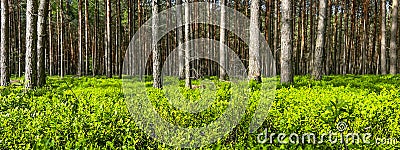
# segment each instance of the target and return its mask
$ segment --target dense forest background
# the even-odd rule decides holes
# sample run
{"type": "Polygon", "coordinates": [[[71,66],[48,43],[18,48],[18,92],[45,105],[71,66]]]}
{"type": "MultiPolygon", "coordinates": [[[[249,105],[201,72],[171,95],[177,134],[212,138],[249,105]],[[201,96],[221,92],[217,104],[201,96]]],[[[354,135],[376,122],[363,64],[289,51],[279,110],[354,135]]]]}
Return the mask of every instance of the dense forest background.
{"type": "MultiPolygon", "coordinates": [[[[107,76],[127,74],[133,69],[122,71],[122,65],[130,40],[143,23],[151,17],[153,13],[162,11],[181,3],[188,3],[177,0],[158,1],[129,0],[125,1],[115,0],[61,0],[57,1],[41,0],[1,0],[1,85],[8,85],[10,81],[10,75],[21,76],[25,74],[26,87],[30,88],[44,84],[46,75],[52,76],[57,75],[61,76],[70,75],[86,76],[107,75],[107,76]]],[[[398,74],[398,44],[400,39],[398,35],[400,31],[397,27],[398,13],[397,9],[398,5],[397,0],[301,0],[296,1],[284,0],[262,0],[257,2],[232,0],[228,1],[207,0],[207,2],[227,5],[231,8],[241,12],[250,18],[253,9],[258,20],[257,24],[269,45],[276,60],[277,73],[282,75],[283,82],[293,82],[293,75],[300,75],[313,74],[317,80],[321,75],[340,74],[398,74]]],[[[190,39],[202,38],[209,38],[219,40],[223,38],[225,43],[239,54],[246,68],[249,64],[249,47],[245,44],[232,33],[228,32],[222,36],[218,26],[199,24],[191,24],[188,33],[183,33],[176,30],[170,33],[158,43],[161,54],[161,63],[171,50],[181,43],[178,34],[188,34],[190,39]]],[[[219,75],[218,65],[208,61],[193,64],[205,75],[219,75]]],[[[149,65],[148,74],[152,73],[151,65],[149,65]]],[[[198,0],[188,2],[201,2],[198,0]]]]}

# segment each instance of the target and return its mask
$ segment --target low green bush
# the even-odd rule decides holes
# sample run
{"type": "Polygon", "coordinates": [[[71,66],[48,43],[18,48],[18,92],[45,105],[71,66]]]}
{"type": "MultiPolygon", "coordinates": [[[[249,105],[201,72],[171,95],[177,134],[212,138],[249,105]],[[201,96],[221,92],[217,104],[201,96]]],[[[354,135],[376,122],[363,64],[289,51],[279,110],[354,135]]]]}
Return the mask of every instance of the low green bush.
{"type": "MultiPolygon", "coordinates": [[[[84,148],[129,149],[142,149],[146,148],[161,149],[167,149],[174,148],[153,139],[136,126],[127,108],[121,86],[121,80],[117,79],[93,78],[84,77],[80,78],[68,77],[61,79],[50,76],[45,87],[30,91],[25,94],[21,84],[15,84],[5,88],[1,88],[0,101],[0,149],[26,149],[30,148],[43,149],[80,149],[84,148]]],[[[247,148],[262,149],[336,149],[345,148],[344,144],[334,144],[326,142],[319,144],[279,144],[276,139],[271,143],[257,143],[257,135],[266,129],[271,133],[315,133],[319,135],[331,132],[338,132],[336,125],[340,122],[348,123],[348,129],[343,133],[372,133],[371,142],[378,138],[396,138],[400,141],[400,76],[361,76],[347,75],[345,76],[325,76],[322,81],[312,81],[309,76],[296,77],[294,86],[278,85],[275,99],[269,111],[262,127],[255,133],[249,133],[248,128],[251,117],[258,100],[259,84],[251,82],[249,87],[251,92],[249,108],[237,127],[228,135],[224,138],[211,145],[204,147],[206,149],[243,149],[247,148]]],[[[158,113],[171,123],[185,127],[193,127],[204,126],[219,117],[229,103],[229,99],[232,95],[229,82],[222,82],[212,77],[208,79],[215,83],[217,89],[213,94],[200,95],[201,89],[190,90],[183,87],[184,83],[179,83],[179,90],[188,100],[195,101],[201,97],[214,95],[216,99],[207,109],[197,114],[181,112],[177,108],[173,107],[165,97],[165,91],[151,88],[151,83],[146,83],[149,96],[158,113]]],[[[354,144],[348,143],[345,147],[359,149],[372,148],[395,149],[400,148],[400,142],[393,144],[380,145],[374,144],[354,144]]],[[[195,85],[200,83],[196,80],[195,85]]]]}

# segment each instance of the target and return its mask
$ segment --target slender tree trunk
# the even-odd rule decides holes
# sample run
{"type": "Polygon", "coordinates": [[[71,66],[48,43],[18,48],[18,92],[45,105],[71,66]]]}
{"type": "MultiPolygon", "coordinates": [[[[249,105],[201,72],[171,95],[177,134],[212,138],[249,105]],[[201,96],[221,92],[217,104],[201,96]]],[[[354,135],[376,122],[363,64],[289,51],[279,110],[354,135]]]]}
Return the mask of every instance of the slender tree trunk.
{"type": "Polygon", "coordinates": [[[310,13],[309,19],[310,17],[310,48],[308,58],[308,62],[307,73],[310,73],[310,71],[312,68],[314,61],[314,47],[315,49],[314,43],[315,45],[314,41],[315,31],[314,32],[315,26],[314,19],[316,3],[315,0],[310,0],[310,13]]]}
{"type": "Polygon", "coordinates": [[[52,36],[53,36],[52,32],[53,34],[52,19],[52,5],[49,3],[48,9],[49,13],[48,19],[49,27],[48,32],[49,32],[48,36],[49,44],[49,55],[48,53],[49,61],[49,75],[51,76],[53,75],[54,67],[53,60],[54,62],[53,55],[54,57],[53,41],[52,36]]]}
{"type": "Polygon", "coordinates": [[[190,70],[190,61],[191,57],[189,37],[189,30],[190,26],[189,22],[190,19],[189,0],[186,0],[184,7],[185,7],[185,42],[186,42],[185,49],[185,85],[187,88],[191,88],[190,70]]]}
{"type": "MultiPolygon", "coordinates": [[[[184,65],[185,65],[184,53],[184,49],[182,47],[178,47],[179,70],[179,79],[183,80],[184,79],[185,79],[184,65]]],[[[177,46],[181,45],[183,42],[182,26],[177,29],[177,46]]],[[[177,24],[181,24],[182,22],[182,9],[177,9],[177,24]]],[[[182,5],[182,0],[177,0],[177,5],[182,5]]]]}
{"type": "Polygon", "coordinates": [[[369,36],[368,34],[369,30],[368,12],[369,10],[369,0],[365,0],[364,3],[363,14],[364,12],[363,27],[364,31],[363,36],[363,44],[361,54],[362,59],[361,62],[361,74],[366,74],[366,54],[368,50],[367,47],[369,39],[368,40],[369,36]]]}
{"type": "Polygon", "coordinates": [[[37,85],[40,87],[46,84],[45,64],[45,41],[47,34],[46,28],[47,28],[46,22],[47,18],[48,6],[49,0],[40,0],[38,15],[37,30],[38,33],[36,34],[38,35],[37,42],[37,68],[38,72],[37,85]]]}
{"type": "Polygon", "coordinates": [[[128,47],[125,53],[126,53],[125,55],[127,56],[125,61],[130,63],[127,63],[125,64],[126,66],[124,71],[126,71],[126,74],[131,75],[132,75],[131,72],[132,64],[134,63],[131,63],[132,59],[131,54],[133,53],[129,51],[129,44],[132,33],[132,19],[133,15],[132,13],[132,9],[134,6],[132,4],[132,0],[128,0],[127,3],[128,19],[127,17],[128,24],[127,29],[128,31],[126,39],[128,43],[128,47]]]}
{"type": "MultiPolygon", "coordinates": [[[[332,67],[334,71],[331,73],[335,74],[338,74],[338,70],[337,66],[339,60],[337,58],[338,45],[341,44],[338,41],[338,36],[340,35],[338,29],[338,18],[340,14],[338,11],[338,3],[336,0],[333,5],[334,5],[333,13],[334,15],[332,19],[333,19],[334,17],[333,27],[332,31],[333,37],[331,45],[332,51],[333,49],[332,58],[332,67]]],[[[331,19],[332,18],[329,18],[327,19],[331,19]]]]}
{"type": "Polygon", "coordinates": [[[343,42],[342,51],[343,57],[342,55],[341,71],[342,74],[346,74],[347,70],[346,59],[347,61],[347,55],[346,57],[348,46],[348,38],[349,38],[347,33],[348,31],[348,13],[347,0],[346,1],[341,3],[343,8],[345,8],[346,9],[342,10],[343,14],[343,17],[341,19],[341,25],[344,24],[344,25],[343,29],[344,29],[343,33],[342,33],[344,38],[342,38],[343,42]],[[344,23],[343,22],[344,20],[344,23]]]}
{"type": "Polygon", "coordinates": [[[93,57],[92,66],[92,72],[93,76],[96,76],[98,72],[97,70],[98,68],[99,63],[97,62],[101,62],[97,59],[99,58],[98,55],[98,38],[97,33],[98,35],[98,31],[99,25],[98,27],[99,18],[98,9],[99,7],[98,0],[95,0],[95,15],[94,32],[94,49],[93,47],[94,52],[92,52],[93,57]]]}
{"type": "MultiPolygon", "coordinates": [[[[15,32],[16,34],[15,23],[14,7],[8,7],[9,9],[9,17],[8,15],[9,21],[9,35],[8,33],[9,39],[9,47],[8,56],[9,54],[8,67],[9,75],[14,74],[15,74],[15,63],[11,63],[16,61],[14,55],[15,55],[16,47],[16,42],[15,44],[16,39],[15,32]]],[[[8,3],[9,6],[14,6],[16,5],[14,1],[9,0],[8,3]]]]}
{"type": "Polygon", "coordinates": [[[84,4],[85,10],[85,75],[88,75],[89,71],[89,63],[88,59],[89,53],[88,55],[89,47],[89,22],[88,5],[88,0],[85,0],[84,4]]]}
{"type": "Polygon", "coordinates": [[[381,70],[381,74],[385,75],[387,74],[386,57],[386,23],[386,0],[381,0],[381,51],[380,58],[381,70]]]}
{"type": "MultiPolygon", "coordinates": [[[[209,24],[207,24],[207,34],[206,38],[212,39],[212,29],[214,27],[209,24]]],[[[210,5],[207,5],[206,10],[207,8],[207,17],[206,19],[211,22],[212,20],[213,22],[213,19],[211,13],[211,9],[210,5]]],[[[212,71],[212,69],[213,65],[211,61],[209,61],[211,60],[207,61],[207,69],[208,67],[207,71],[209,76],[213,75],[212,74],[213,69],[212,71]]],[[[213,57],[213,52],[212,48],[208,48],[207,50],[207,54],[211,57],[213,57]]],[[[213,1],[211,0],[206,0],[206,2],[210,3],[213,1]]],[[[209,43],[208,44],[212,47],[213,43],[211,42],[209,43]]],[[[237,48],[240,49],[240,47],[237,48]]]]}
{"type": "Polygon", "coordinates": [[[60,75],[62,79],[64,76],[65,71],[64,70],[64,17],[63,13],[64,15],[63,6],[63,0],[60,0],[60,30],[60,45],[59,43],[60,51],[59,49],[60,53],[60,75]]]}
{"type": "Polygon", "coordinates": [[[392,22],[391,31],[390,48],[390,74],[397,74],[397,42],[396,44],[397,38],[397,32],[398,10],[398,0],[393,0],[392,9],[392,22]]]}
{"type": "MultiPolygon", "coordinates": [[[[132,18],[132,30],[130,31],[131,33],[132,36],[135,31],[136,22],[135,19],[135,15],[133,14],[131,14],[132,18]]],[[[131,1],[133,2],[131,3],[133,6],[132,5],[133,9],[132,11],[135,12],[137,9],[139,13],[139,9],[137,7],[136,9],[135,1],[131,1]]],[[[131,53],[130,55],[131,57],[129,58],[133,58],[133,53],[131,53]]],[[[138,63],[140,66],[141,62],[142,61],[140,61],[136,63],[138,63]]],[[[133,67],[131,68],[129,69],[136,69],[133,67]]],[[[133,59],[131,59],[131,62],[134,62],[133,61],[133,59]]],[[[140,23],[141,22],[136,23],[139,25],[140,23]]],[[[133,36],[128,37],[130,38],[133,36]]],[[[130,63],[132,64],[133,64],[133,63],[130,63]]],[[[138,68],[137,70],[139,70],[138,68]]],[[[142,77],[141,75],[140,77],[142,77]]]]}
{"type": "Polygon", "coordinates": [[[252,1],[251,1],[250,22],[250,33],[249,54],[249,79],[261,82],[261,72],[260,63],[261,65],[260,53],[259,46],[260,48],[259,31],[259,0],[254,0],[252,1]]]}
{"type": "MultiPolygon", "coordinates": [[[[138,13],[137,11],[138,19],[138,27],[140,27],[141,26],[143,22],[142,21],[144,17],[143,10],[141,2],[141,0],[137,0],[137,7],[138,13]]],[[[142,66],[147,63],[146,61],[142,61],[142,60],[138,63],[142,66]]],[[[143,38],[145,37],[141,37],[140,36],[139,41],[143,41],[143,38]]],[[[140,71],[140,78],[142,79],[143,72],[142,74],[140,71]]],[[[143,68],[145,69],[144,73],[146,74],[147,72],[147,68],[143,68]]],[[[144,52],[139,51],[139,54],[141,54],[144,52]]],[[[141,49],[145,49],[145,47],[144,47],[141,49]]],[[[140,69],[142,68],[138,68],[138,70],[140,69]]],[[[142,46],[147,46],[145,45],[144,45],[142,46]]]]}
{"type": "Polygon", "coordinates": [[[20,0],[18,0],[17,13],[18,11],[18,77],[21,77],[22,75],[22,50],[21,52],[22,47],[21,30],[21,8],[20,4],[21,4],[20,0]]]}
{"type": "MultiPolygon", "coordinates": [[[[221,80],[225,80],[227,76],[226,71],[227,65],[225,45],[226,33],[225,29],[226,25],[226,11],[224,6],[226,5],[226,0],[222,0],[220,1],[221,9],[221,17],[220,28],[221,26],[220,33],[220,48],[219,52],[220,56],[219,55],[220,63],[220,71],[219,75],[221,80]]],[[[258,1],[260,0],[255,0],[258,1]]]]}
{"type": "Polygon", "coordinates": [[[280,1],[278,0],[276,0],[275,3],[275,17],[274,34],[274,54],[276,61],[276,65],[277,73],[280,69],[281,71],[281,64],[280,60],[279,53],[280,50],[278,46],[279,42],[279,24],[280,26],[279,21],[280,8],[279,5],[280,1]]]}
{"type": "Polygon", "coordinates": [[[82,29],[83,31],[82,22],[82,1],[84,0],[79,0],[78,9],[78,37],[79,35],[78,39],[79,41],[78,50],[79,48],[78,57],[78,71],[77,75],[80,76],[82,76],[83,68],[83,62],[82,58],[83,58],[82,54],[83,44],[83,33],[82,29]]]}
{"type": "Polygon", "coordinates": [[[34,0],[27,0],[26,17],[26,57],[25,78],[25,88],[28,89],[32,89],[37,86],[36,85],[37,69],[36,64],[37,54],[34,39],[36,35],[35,16],[34,18],[35,10],[35,5],[36,1],[34,0]]]}
{"type": "Polygon", "coordinates": [[[291,83],[293,82],[292,59],[291,61],[292,51],[292,41],[291,24],[292,26],[291,15],[292,10],[291,4],[291,0],[282,0],[282,7],[281,5],[282,11],[282,16],[281,37],[281,66],[281,83],[291,83]]]}
{"type": "Polygon", "coordinates": [[[355,63],[355,58],[356,46],[354,45],[358,44],[356,42],[356,36],[358,31],[356,27],[356,14],[357,10],[356,3],[358,2],[353,0],[352,2],[352,6],[351,10],[352,10],[351,18],[350,43],[350,48],[348,52],[349,52],[347,56],[348,56],[349,63],[348,64],[348,73],[354,74],[355,73],[354,70],[356,64],[355,63]]]}
{"type": "Polygon", "coordinates": [[[122,51],[120,43],[121,43],[121,11],[120,0],[117,0],[117,21],[116,28],[117,32],[116,33],[116,52],[117,56],[116,65],[118,75],[121,80],[122,78],[122,51]]]}
{"type": "Polygon", "coordinates": [[[307,13],[306,0],[303,0],[303,8],[305,9],[302,13],[302,28],[301,26],[302,33],[301,42],[300,59],[300,67],[302,71],[301,72],[302,75],[306,73],[306,62],[304,56],[305,52],[307,48],[307,41],[306,43],[307,35],[307,23],[308,21],[306,13],[307,13]]]}
{"type": "Polygon", "coordinates": [[[152,42],[153,68],[153,79],[154,79],[153,83],[153,87],[156,88],[162,88],[161,73],[161,52],[157,45],[158,23],[158,17],[156,16],[158,13],[158,4],[157,0],[152,0],[152,13],[154,18],[152,20],[152,42]]]}
{"type": "Polygon", "coordinates": [[[10,82],[9,65],[9,37],[9,16],[8,11],[9,7],[8,4],[8,0],[1,0],[1,38],[0,36],[1,41],[0,48],[1,55],[0,68],[1,68],[0,75],[1,73],[0,82],[0,86],[8,86],[10,82]]]}
{"type": "Polygon", "coordinates": [[[303,9],[302,4],[303,4],[305,0],[301,0],[298,7],[299,7],[299,11],[298,14],[294,14],[298,16],[297,33],[296,51],[295,58],[296,56],[295,65],[295,69],[294,73],[295,75],[299,75],[300,73],[300,58],[301,46],[302,40],[301,40],[303,35],[302,34],[302,29],[303,19],[301,18],[302,16],[302,11],[307,11],[306,10],[306,8],[303,9]]]}
{"type": "MultiPolygon", "coordinates": [[[[270,31],[271,27],[270,23],[271,19],[271,4],[272,0],[265,0],[266,11],[265,14],[265,37],[267,44],[271,45],[270,44],[270,33],[271,33],[270,31]]],[[[235,7],[237,7],[234,9],[238,10],[238,5],[239,4],[235,3],[235,7]]],[[[235,23],[237,23],[236,21],[235,23]]],[[[236,47],[236,44],[235,45],[236,47]]]]}
{"type": "Polygon", "coordinates": [[[319,11],[318,30],[317,38],[316,42],[316,46],[314,62],[313,77],[316,80],[321,80],[322,78],[322,60],[325,43],[325,38],[326,20],[326,16],[327,14],[326,7],[327,0],[320,0],[319,11]]]}
{"type": "Polygon", "coordinates": [[[107,8],[106,25],[106,58],[105,56],[106,64],[106,76],[109,78],[113,77],[112,76],[112,50],[111,33],[112,35],[111,28],[111,0],[107,0],[107,5],[106,3],[107,8]]]}
{"type": "Polygon", "coordinates": [[[332,37],[333,32],[332,28],[333,28],[331,19],[332,15],[332,0],[328,0],[327,3],[325,21],[325,28],[326,28],[324,33],[325,33],[324,37],[325,39],[323,51],[323,55],[322,60],[324,68],[322,74],[325,75],[330,75],[334,69],[333,68],[331,64],[332,64],[332,61],[336,61],[331,59],[332,53],[332,48],[330,44],[333,36],[332,37]]]}
{"type": "Polygon", "coordinates": [[[376,63],[376,59],[377,60],[379,61],[379,57],[377,51],[379,50],[378,45],[378,41],[377,39],[379,38],[378,29],[379,14],[378,9],[380,5],[381,4],[377,1],[379,0],[374,0],[375,5],[374,6],[374,13],[373,28],[373,34],[370,35],[372,39],[372,45],[370,48],[370,49],[372,52],[371,56],[370,63],[371,68],[369,68],[369,74],[374,74],[374,70],[375,71],[377,75],[379,70],[379,64],[376,63]]]}

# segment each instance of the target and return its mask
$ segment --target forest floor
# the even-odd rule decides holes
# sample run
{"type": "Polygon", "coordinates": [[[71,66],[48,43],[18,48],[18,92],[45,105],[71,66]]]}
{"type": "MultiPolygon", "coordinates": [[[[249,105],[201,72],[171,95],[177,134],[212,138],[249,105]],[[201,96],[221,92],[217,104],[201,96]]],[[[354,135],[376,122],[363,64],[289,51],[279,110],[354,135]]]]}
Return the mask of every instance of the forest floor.
{"type": "MultiPolygon", "coordinates": [[[[245,119],[228,135],[215,143],[204,148],[218,149],[245,148],[311,149],[340,148],[344,147],[361,149],[375,147],[400,149],[400,76],[379,76],[369,75],[363,76],[347,75],[345,76],[325,76],[322,81],[312,81],[309,76],[300,76],[295,78],[295,84],[290,86],[278,85],[274,100],[264,123],[257,133],[248,133],[248,123],[245,119]],[[257,135],[267,129],[269,133],[282,133],[291,134],[314,133],[318,136],[327,133],[340,133],[338,126],[341,122],[346,124],[344,133],[370,133],[371,137],[367,139],[370,144],[364,143],[334,143],[326,141],[318,144],[303,143],[299,144],[280,144],[277,138],[272,140],[274,144],[268,143],[260,143],[257,139],[257,135]],[[385,139],[394,139],[391,143],[381,141],[385,139]]],[[[88,77],[77,78],[69,76],[62,79],[58,77],[49,77],[45,87],[25,93],[19,78],[13,78],[14,83],[6,88],[1,88],[0,103],[0,149],[10,149],[35,148],[39,149],[82,148],[105,148],[109,149],[118,148],[138,149],[151,148],[160,149],[164,148],[168,149],[172,148],[153,139],[135,125],[125,101],[121,79],[108,79],[101,77],[96,78],[88,77]]],[[[205,117],[219,117],[215,113],[224,109],[224,97],[228,97],[225,84],[221,83],[215,87],[222,92],[216,92],[222,98],[218,104],[201,115],[195,116],[177,113],[178,110],[172,108],[167,101],[157,101],[157,111],[166,113],[160,115],[170,121],[185,126],[196,126],[208,123],[213,120],[205,117]],[[184,119],[175,119],[174,114],[184,119]]],[[[196,97],[195,90],[187,95],[196,97]]],[[[289,142],[288,136],[282,140],[289,142]]]]}

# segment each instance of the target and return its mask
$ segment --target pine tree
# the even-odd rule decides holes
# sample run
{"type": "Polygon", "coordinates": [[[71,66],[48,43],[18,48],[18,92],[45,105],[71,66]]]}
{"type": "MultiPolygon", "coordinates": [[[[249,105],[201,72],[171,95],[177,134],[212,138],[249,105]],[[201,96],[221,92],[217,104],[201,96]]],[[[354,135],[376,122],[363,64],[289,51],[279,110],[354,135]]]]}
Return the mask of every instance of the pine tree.
{"type": "Polygon", "coordinates": [[[293,81],[293,77],[292,58],[291,60],[292,54],[292,37],[291,35],[293,34],[291,29],[292,23],[291,18],[292,10],[291,0],[282,0],[282,15],[281,36],[281,83],[292,83],[293,81]]]}
{"type": "Polygon", "coordinates": [[[9,68],[9,63],[8,65],[9,59],[9,19],[8,8],[9,8],[8,4],[8,0],[1,0],[1,25],[0,36],[1,34],[0,41],[0,60],[0,86],[5,86],[9,85],[10,81],[9,68]]]}
{"type": "Polygon", "coordinates": [[[249,53],[249,79],[261,82],[261,74],[260,65],[261,61],[260,56],[260,51],[259,49],[260,45],[259,34],[259,0],[252,0],[251,3],[250,22],[250,34],[249,53]]]}
{"type": "Polygon", "coordinates": [[[314,56],[315,56],[314,60],[313,73],[313,78],[316,80],[321,80],[322,78],[322,59],[324,50],[325,42],[325,38],[326,18],[327,13],[326,9],[326,6],[327,0],[320,0],[319,3],[319,10],[318,31],[316,43],[316,47],[314,56]]]}

